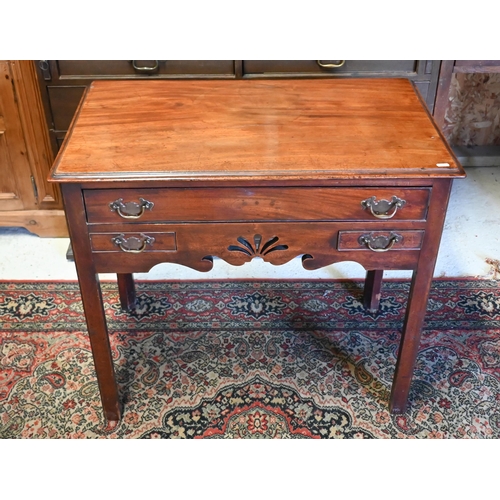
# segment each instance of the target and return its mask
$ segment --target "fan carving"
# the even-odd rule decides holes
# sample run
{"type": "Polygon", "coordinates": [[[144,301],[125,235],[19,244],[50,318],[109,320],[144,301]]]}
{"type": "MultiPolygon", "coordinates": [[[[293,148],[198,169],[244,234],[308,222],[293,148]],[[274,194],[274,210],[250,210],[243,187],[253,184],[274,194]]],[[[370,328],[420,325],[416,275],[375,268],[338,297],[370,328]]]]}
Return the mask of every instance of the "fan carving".
{"type": "Polygon", "coordinates": [[[253,236],[253,244],[242,236],[237,237],[237,241],[242,245],[230,245],[228,248],[229,251],[241,252],[249,256],[266,255],[274,251],[287,250],[289,245],[277,244],[280,239],[276,236],[271,238],[265,243],[262,246],[262,237],[259,233],[253,236]]]}

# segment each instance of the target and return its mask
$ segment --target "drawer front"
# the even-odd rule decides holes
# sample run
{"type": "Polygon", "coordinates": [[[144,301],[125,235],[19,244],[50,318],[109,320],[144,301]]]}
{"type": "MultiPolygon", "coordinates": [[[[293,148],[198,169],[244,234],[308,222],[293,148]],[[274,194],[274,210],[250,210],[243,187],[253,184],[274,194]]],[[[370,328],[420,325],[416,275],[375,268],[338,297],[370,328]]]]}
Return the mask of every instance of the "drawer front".
{"type": "Polygon", "coordinates": [[[400,231],[396,230],[386,231],[339,231],[338,242],[338,251],[351,251],[355,250],[364,251],[381,252],[403,250],[420,250],[422,243],[424,234],[424,230],[408,231],[400,231]]]}
{"type": "Polygon", "coordinates": [[[90,224],[128,222],[132,223],[155,222],[182,222],[295,221],[333,221],[350,220],[357,221],[396,220],[426,220],[430,192],[430,188],[330,188],[291,188],[196,188],[84,190],[84,194],[87,212],[87,219],[90,224]]]}
{"type": "Polygon", "coordinates": [[[134,253],[171,252],[177,250],[176,236],[176,232],[154,232],[148,231],[146,232],[121,232],[91,233],[90,236],[91,247],[93,252],[117,252],[134,253]]]}
{"type": "Polygon", "coordinates": [[[57,65],[60,78],[88,78],[93,79],[97,78],[132,77],[180,75],[198,75],[234,75],[234,61],[230,60],[137,60],[100,60],[96,61],[86,60],[58,60],[57,65]]]}
{"type": "Polygon", "coordinates": [[[299,73],[329,75],[354,75],[376,76],[378,75],[407,77],[417,74],[417,65],[418,61],[412,60],[406,60],[400,61],[392,60],[382,61],[370,60],[366,61],[354,60],[323,60],[317,61],[313,60],[295,61],[263,60],[264,61],[250,60],[243,61],[243,70],[245,74],[274,73],[290,74],[299,73]]]}

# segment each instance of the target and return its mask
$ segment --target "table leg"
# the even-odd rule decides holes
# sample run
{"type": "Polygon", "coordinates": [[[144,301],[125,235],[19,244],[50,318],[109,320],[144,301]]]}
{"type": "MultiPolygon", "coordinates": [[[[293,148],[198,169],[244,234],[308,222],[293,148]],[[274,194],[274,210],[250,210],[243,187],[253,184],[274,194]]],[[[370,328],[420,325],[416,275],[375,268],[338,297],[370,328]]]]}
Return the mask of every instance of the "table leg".
{"type": "Polygon", "coordinates": [[[441,237],[451,185],[451,180],[443,180],[435,182],[432,192],[428,214],[426,232],[416,268],[413,273],[406,313],[389,403],[391,413],[402,413],[406,411],[411,382],[418,352],[422,329],[427,307],[427,303],[431,285],[441,237]]]}
{"type": "Polygon", "coordinates": [[[104,415],[110,427],[115,426],[120,419],[121,412],[112,356],[98,275],[93,260],[87,226],[85,218],[85,207],[80,186],[69,184],[62,185],[63,199],[78,277],[94,362],[104,415]]]}
{"type": "Polygon", "coordinates": [[[131,311],[135,308],[136,298],[135,287],[133,278],[133,274],[117,274],[117,278],[119,293],[121,308],[126,311],[131,311]]]}
{"type": "Polygon", "coordinates": [[[405,413],[407,406],[407,401],[416,359],[418,354],[422,328],[425,316],[428,296],[432,279],[432,273],[427,270],[418,270],[413,273],[413,278],[408,301],[406,315],[399,350],[390,399],[390,409],[391,413],[405,413]]]}
{"type": "MultiPolygon", "coordinates": [[[[104,414],[109,425],[112,426],[120,420],[121,412],[112,356],[107,329],[106,321],[98,275],[85,272],[78,272],[80,286],[94,362],[100,393],[104,414]]],[[[76,261],[77,249],[74,249],[76,261]]]]}
{"type": "Polygon", "coordinates": [[[374,312],[378,310],[380,302],[381,294],[381,290],[383,274],[383,270],[370,270],[367,271],[364,288],[364,307],[368,310],[374,312]]]}

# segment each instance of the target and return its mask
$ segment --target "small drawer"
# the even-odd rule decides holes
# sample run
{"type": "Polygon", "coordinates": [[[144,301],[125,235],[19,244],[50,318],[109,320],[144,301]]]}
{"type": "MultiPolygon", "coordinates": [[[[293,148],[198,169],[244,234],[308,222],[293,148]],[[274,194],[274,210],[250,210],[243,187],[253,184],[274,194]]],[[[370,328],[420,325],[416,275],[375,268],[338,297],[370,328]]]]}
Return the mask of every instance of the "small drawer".
{"type": "Polygon", "coordinates": [[[379,252],[409,250],[420,250],[422,243],[424,234],[424,230],[406,231],[391,230],[387,231],[375,231],[340,231],[338,239],[338,251],[351,251],[355,250],[379,252]]]}
{"type": "Polygon", "coordinates": [[[147,232],[135,232],[91,233],[90,236],[91,247],[93,252],[119,252],[134,253],[171,252],[177,250],[176,232],[147,232]]]}
{"type": "Polygon", "coordinates": [[[355,188],[333,187],[289,188],[259,187],[255,188],[194,188],[85,190],[84,194],[87,212],[87,219],[90,224],[127,222],[131,223],[199,222],[292,221],[371,221],[391,219],[396,220],[425,220],[431,188],[371,187],[355,188]]]}

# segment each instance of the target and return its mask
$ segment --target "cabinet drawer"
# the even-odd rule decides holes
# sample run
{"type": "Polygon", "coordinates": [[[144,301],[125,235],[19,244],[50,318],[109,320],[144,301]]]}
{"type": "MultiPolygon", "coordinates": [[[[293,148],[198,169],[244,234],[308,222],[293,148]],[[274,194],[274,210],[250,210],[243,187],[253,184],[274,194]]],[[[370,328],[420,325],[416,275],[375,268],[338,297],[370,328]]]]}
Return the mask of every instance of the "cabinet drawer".
{"type": "Polygon", "coordinates": [[[337,61],[339,60],[303,61],[298,60],[294,61],[262,60],[264,61],[250,60],[243,61],[243,70],[245,74],[272,73],[292,74],[297,73],[331,75],[341,75],[378,76],[376,75],[406,77],[417,74],[417,61],[413,60],[394,61],[396,60],[378,61],[371,60],[365,61],[355,60],[337,61]]]}
{"type": "Polygon", "coordinates": [[[92,79],[99,78],[132,77],[156,76],[181,75],[189,76],[196,75],[234,75],[234,61],[230,60],[137,60],[99,60],[95,61],[87,60],[58,60],[59,78],[88,78],[92,79]]]}
{"type": "Polygon", "coordinates": [[[400,231],[396,230],[386,231],[339,231],[338,242],[338,251],[350,251],[354,250],[380,252],[399,250],[420,250],[422,243],[424,234],[424,230],[406,231],[400,231]]]}
{"type": "Polygon", "coordinates": [[[430,188],[345,188],[341,187],[289,188],[265,188],[196,188],[84,190],[88,222],[92,224],[126,222],[153,222],[284,221],[339,221],[344,220],[371,221],[389,218],[393,220],[426,220],[430,188]],[[395,206],[393,200],[402,200],[402,207],[395,206]],[[384,203],[384,199],[388,215],[383,216],[384,203]]]}
{"type": "Polygon", "coordinates": [[[176,236],[176,232],[148,232],[121,232],[91,233],[90,236],[91,247],[93,252],[118,252],[141,253],[176,251],[177,249],[176,236]]]}

